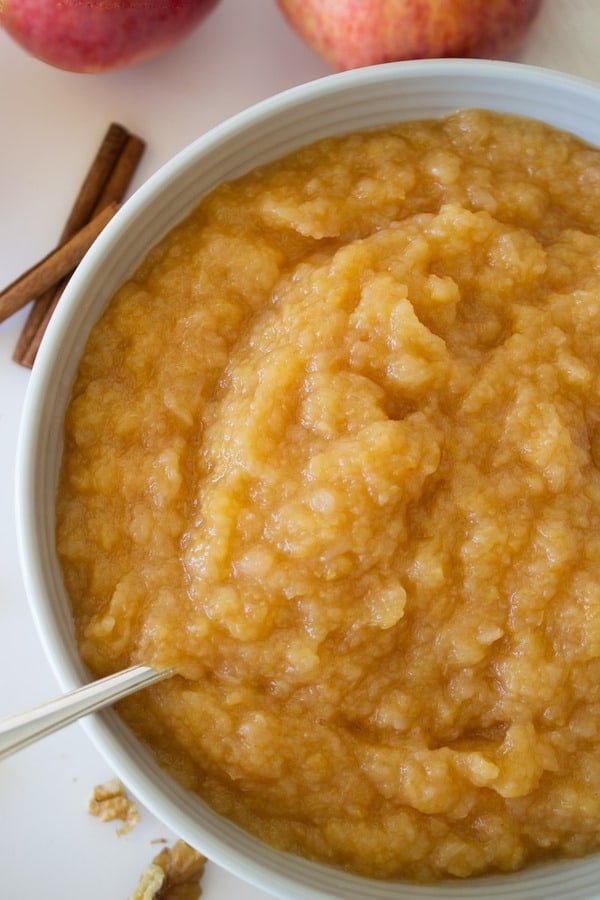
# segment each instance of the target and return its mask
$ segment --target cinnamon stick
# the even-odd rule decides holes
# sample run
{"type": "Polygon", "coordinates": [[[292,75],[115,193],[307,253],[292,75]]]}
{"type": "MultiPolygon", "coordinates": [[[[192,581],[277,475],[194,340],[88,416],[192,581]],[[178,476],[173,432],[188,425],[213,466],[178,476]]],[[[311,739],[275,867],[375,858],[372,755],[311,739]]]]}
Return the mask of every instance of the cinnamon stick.
{"type": "Polygon", "coordinates": [[[127,190],[145,148],[145,142],[136,135],[129,135],[113,168],[98,198],[91,215],[95,215],[112,202],[121,202],[127,190]]]}
{"type": "MultiPolygon", "coordinates": [[[[105,187],[121,156],[130,136],[128,130],[118,123],[111,123],[80,188],[58,243],[62,243],[70,238],[93,218],[93,216],[103,208],[98,206],[98,201],[105,187]]],[[[123,198],[116,196],[102,206],[108,205],[113,200],[119,201],[123,198]]]]}
{"type": "Polygon", "coordinates": [[[69,240],[58,247],[6,288],[0,294],[0,323],[33,299],[50,288],[74,270],[100,233],[119,208],[119,203],[113,203],[96,216],[69,240]]]}
{"type": "Polygon", "coordinates": [[[33,362],[28,362],[29,356],[29,350],[32,344],[37,338],[38,331],[42,328],[47,313],[50,308],[55,309],[57,293],[62,293],[67,282],[63,280],[46,291],[35,300],[20,334],[13,353],[13,360],[20,364],[32,368],[33,362]]]}
{"type": "MultiPolygon", "coordinates": [[[[99,198],[124,148],[129,136],[128,130],[118,123],[111,123],[107,130],[76,197],[59,239],[59,245],[69,239],[91,219],[98,203],[99,198]]],[[[13,352],[13,360],[25,365],[24,358],[32,341],[46,316],[48,308],[55,305],[54,299],[56,291],[54,286],[36,298],[13,352]]]]}
{"type": "MultiPolygon", "coordinates": [[[[107,132],[83,183],[61,237],[61,241],[65,240],[113,202],[121,202],[126,192],[145,147],[144,142],[117,123],[112,123],[107,132]]],[[[68,281],[68,276],[36,299],[21,333],[13,354],[13,358],[17,363],[32,368],[43,336],[52,315],[68,281]]]]}
{"type": "Polygon", "coordinates": [[[13,356],[14,361],[27,368],[32,368],[47,328],[58,303],[70,279],[67,277],[59,282],[56,286],[50,289],[44,296],[48,295],[48,301],[43,307],[34,305],[30,318],[34,326],[22,344],[18,343],[13,356]],[[35,310],[35,318],[32,316],[35,310]],[[17,358],[17,351],[20,352],[17,358]]]}

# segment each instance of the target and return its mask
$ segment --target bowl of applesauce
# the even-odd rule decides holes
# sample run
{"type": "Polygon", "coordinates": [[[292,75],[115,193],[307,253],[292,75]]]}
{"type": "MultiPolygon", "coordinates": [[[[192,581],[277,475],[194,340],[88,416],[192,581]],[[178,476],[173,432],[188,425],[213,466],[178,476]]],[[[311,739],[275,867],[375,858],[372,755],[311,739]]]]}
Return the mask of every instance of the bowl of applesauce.
{"type": "Polygon", "coordinates": [[[385,65],[334,75],[267,100],[222,124],[181,152],[142,187],[109,224],[74,275],[41,348],[28,390],[18,457],[18,527],[24,579],[41,639],[63,690],[141,662],[176,674],[83,723],[93,742],[133,793],[178,835],[239,877],[281,898],[593,898],[600,876],[600,146],[600,88],[575,78],[514,63],[438,60],[385,65]]]}

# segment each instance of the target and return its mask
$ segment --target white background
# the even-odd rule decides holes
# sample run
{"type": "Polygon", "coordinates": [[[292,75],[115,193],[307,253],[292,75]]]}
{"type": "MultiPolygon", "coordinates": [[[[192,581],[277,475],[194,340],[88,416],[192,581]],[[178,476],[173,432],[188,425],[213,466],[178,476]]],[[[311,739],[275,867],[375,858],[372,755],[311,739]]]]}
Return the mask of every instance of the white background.
{"type": "MultiPolygon", "coordinates": [[[[288,87],[329,74],[329,70],[288,27],[273,0],[222,0],[216,11],[185,41],[157,59],[130,69],[94,76],[66,73],[35,61],[0,32],[0,287],[10,282],[51,249],[57,239],[73,199],[110,121],[117,121],[144,138],[148,145],[132,188],[137,187],[175,153],[212,126],[257,101],[288,87]]],[[[0,896],[5,900],[126,900],[136,886],[139,874],[161,847],[151,841],[176,837],[143,809],[141,823],[129,836],[117,837],[115,824],[104,824],[86,814],[86,802],[92,787],[112,775],[78,723],[0,763],[0,896]]],[[[13,490],[17,434],[29,373],[10,360],[25,314],[24,310],[0,327],[0,717],[53,697],[58,686],[43,655],[28,609],[17,560],[13,490]]],[[[600,0],[547,0],[518,60],[555,68],[600,82],[600,0]]],[[[260,900],[267,895],[209,864],[203,883],[205,900],[260,900]]]]}

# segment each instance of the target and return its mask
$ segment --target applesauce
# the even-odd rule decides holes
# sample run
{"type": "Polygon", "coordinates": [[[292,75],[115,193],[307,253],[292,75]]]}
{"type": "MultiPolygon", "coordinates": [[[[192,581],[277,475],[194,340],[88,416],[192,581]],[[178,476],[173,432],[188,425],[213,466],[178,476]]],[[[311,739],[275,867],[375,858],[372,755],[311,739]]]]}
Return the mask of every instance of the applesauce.
{"type": "Polygon", "coordinates": [[[173,776],[224,815],[276,847],[377,878],[434,879],[517,869],[534,860],[593,852],[600,839],[600,152],[542,123],[468,109],[441,120],[413,122],[321,141],[216,189],[154,249],[110,303],[89,337],[69,403],[57,505],[57,548],[72,606],[81,656],[97,676],[137,663],[174,667],[178,675],[122,702],[119,712],[173,776]]]}

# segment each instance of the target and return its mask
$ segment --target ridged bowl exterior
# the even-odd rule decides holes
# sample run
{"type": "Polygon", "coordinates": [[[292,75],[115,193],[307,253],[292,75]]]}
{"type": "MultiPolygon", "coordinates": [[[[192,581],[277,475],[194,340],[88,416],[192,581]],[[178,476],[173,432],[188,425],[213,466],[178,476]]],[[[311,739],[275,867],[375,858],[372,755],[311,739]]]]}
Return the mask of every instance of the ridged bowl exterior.
{"type": "MultiPolygon", "coordinates": [[[[580,79],[516,63],[455,60],[434,60],[387,64],[331,76],[297,87],[260,103],[211,130],[167,163],[126,203],[92,247],[68,285],[39,352],[28,389],[19,439],[16,493],[17,521],[22,571],[31,608],[41,640],[63,690],[73,689],[91,678],[77,655],[70,613],[54,548],[54,501],[61,448],[63,417],[78,361],[91,327],[112,295],[159,239],[191,210],[214,186],[321,137],[408,119],[437,117],[462,108],[475,107],[530,116],[571,132],[600,146],[600,88],[580,79]]],[[[508,900],[589,900],[600,897],[600,857],[534,866],[520,873],[425,886],[371,881],[272,850],[216,814],[197,798],[174,783],[157,765],[113,711],[107,711],[84,720],[84,728],[114,771],[153,814],[219,865],[269,893],[286,900],[453,900],[460,898],[504,898],[508,900]]]]}

